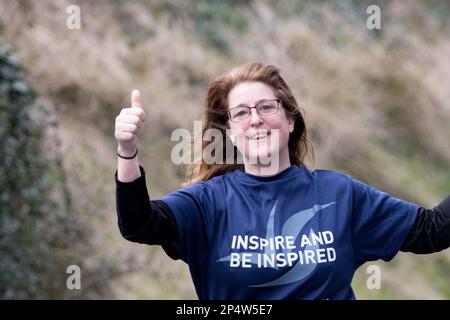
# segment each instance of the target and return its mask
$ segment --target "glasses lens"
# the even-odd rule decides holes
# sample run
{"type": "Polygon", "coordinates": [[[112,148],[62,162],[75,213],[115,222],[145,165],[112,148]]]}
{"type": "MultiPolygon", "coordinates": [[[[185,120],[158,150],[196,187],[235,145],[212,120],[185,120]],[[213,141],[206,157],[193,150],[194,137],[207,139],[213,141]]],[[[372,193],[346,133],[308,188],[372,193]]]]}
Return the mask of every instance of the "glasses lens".
{"type": "Polygon", "coordinates": [[[257,108],[258,112],[262,115],[269,115],[273,114],[277,111],[278,107],[278,102],[275,100],[271,100],[273,101],[267,101],[263,102],[257,106],[257,108]]]}
{"type": "Polygon", "coordinates": [[[245,120],[249,115],[249,109],[246,107],[237,107],[239,108],[234,108],[230,110],[230,117],[232,121],[236,121],[237,122],[245,120]]]}

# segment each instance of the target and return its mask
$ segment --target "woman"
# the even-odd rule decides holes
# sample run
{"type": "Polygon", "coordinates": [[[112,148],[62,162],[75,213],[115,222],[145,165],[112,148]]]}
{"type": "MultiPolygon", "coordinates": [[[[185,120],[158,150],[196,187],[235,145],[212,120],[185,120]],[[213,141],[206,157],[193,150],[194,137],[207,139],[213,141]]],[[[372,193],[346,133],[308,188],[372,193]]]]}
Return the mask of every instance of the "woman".
{"type": "MultiPolygon", "coordinates": [[[[418,253],[430,253],[442,250],[450,246],[450,196],[432,210],[396,198],[360,182],[345,174],[327,170],[309,170],[303,162],[308,146],[305,123],[293,94],[275,66],[251,63],[239,67],[213,81],[207,94],[204,132],[212,128],[221,130],[224,143],[227,133],[243,157],[243,164],[238,163],[238,157],[230,164],[203,162],[193,170],[192,184],[157,200],[150,201],[146,188],[145,173],[137,158],[137,135],[145,119],[138,90],[132,93],[132,107],[123,109],[117,118],[115,136],[118,142],[118,169],[116,173],[116,199],[120,232],[128,240],[140,243],[161,245],[171,258],[184,260],[189,266],[197,294],[200,299],[354,299],[351,283],[355,270],[366,261],[381,259],[388,261],[400,250],[418,253]]],[[[204,141],[202,147],[204,151],[210,142],[204,141]]]]}

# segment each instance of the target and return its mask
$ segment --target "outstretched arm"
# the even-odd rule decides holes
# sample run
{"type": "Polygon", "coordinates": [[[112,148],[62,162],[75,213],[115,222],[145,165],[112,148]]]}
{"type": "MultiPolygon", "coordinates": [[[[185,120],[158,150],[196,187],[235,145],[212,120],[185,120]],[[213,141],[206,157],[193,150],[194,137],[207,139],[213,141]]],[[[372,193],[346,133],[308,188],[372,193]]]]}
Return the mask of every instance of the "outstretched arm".
{"type": "Polygon", "coordinates": [[[142,166],[139,166],[140,172],[140,177],[130,182],[121,182],[118,178],[117,170],[115,175],[116,185],[116,205],[119,229],[123,237],[130,241],[144,244],[157,245],[161,245],[169,256],[174,259],[178,259],[179,255],[177,245],[179,239],[177,223],[171,210],[164,201],[158,200],[150,200],[146,186],[145,172],[142,166]]]}
{"type": "Polygon", "coordinates": [[[437,252],[445,249],[450,246],[450,195],[438,205],[432,209],[420,208],[413,226],[404,243],[400,250],[406,252],[411,252],[419,254],[423,254],[437,252]]]}

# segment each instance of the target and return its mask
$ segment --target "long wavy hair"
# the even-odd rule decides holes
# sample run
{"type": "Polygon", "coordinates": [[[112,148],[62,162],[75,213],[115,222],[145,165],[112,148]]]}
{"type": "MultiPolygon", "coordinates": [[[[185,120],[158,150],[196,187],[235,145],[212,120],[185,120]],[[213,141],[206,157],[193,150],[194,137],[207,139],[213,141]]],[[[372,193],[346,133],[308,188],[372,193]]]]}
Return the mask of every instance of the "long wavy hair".
{"type": "MultiPolygon", "coordinates": [[[[304,165],[304,159],[310,147],[313,158],[313,147],[307,136],[307,132],[303,115],[294,97],[290,88],[280,74],[280,69],[274,65],[265,65],[259,62],[255,62],[242,65],[235,68],[229,72],[218,77],[210,84],[205,104],[202,137],[208,129],[217,129],[221,131],[223,150],[222,154],[225,156],[226,152],[226,131],[229,127],[227,114],[228,104],[228,94],[238,83],[251,81],[264,83],[273,88],[276,97],[280,99],[287,116],[294,119],[294,131],[290,133],[288,145],[290,162],[299,166],[304,165]]],[[[188,167],[187,174],[188,179],[185,184],[189,185],[196,182],[208,180],[236,169],[244,170],[244,165],[238,162],[238,152],[236,147],[234,147],[234,162],[228,161],[224,158],[222,163],[215,163],[211,164],[205,163],[203,156],[200,162],[192,164],[188,167]]],[[[206,141],[202,139],[201,154],[212,141],[206,141]]]]}

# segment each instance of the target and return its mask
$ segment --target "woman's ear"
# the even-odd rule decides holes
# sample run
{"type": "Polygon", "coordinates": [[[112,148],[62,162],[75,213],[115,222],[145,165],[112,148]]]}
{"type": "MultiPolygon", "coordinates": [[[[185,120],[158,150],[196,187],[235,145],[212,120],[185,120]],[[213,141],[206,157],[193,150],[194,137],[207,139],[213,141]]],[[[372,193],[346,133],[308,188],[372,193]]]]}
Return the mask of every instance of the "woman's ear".
{"type": "Polygon", "coordinates": [[[289,117],[288,120],[288,125],[289,133],[292,133],[294,131],[295,125],[295,120],[291,117],[289,117]]]}

